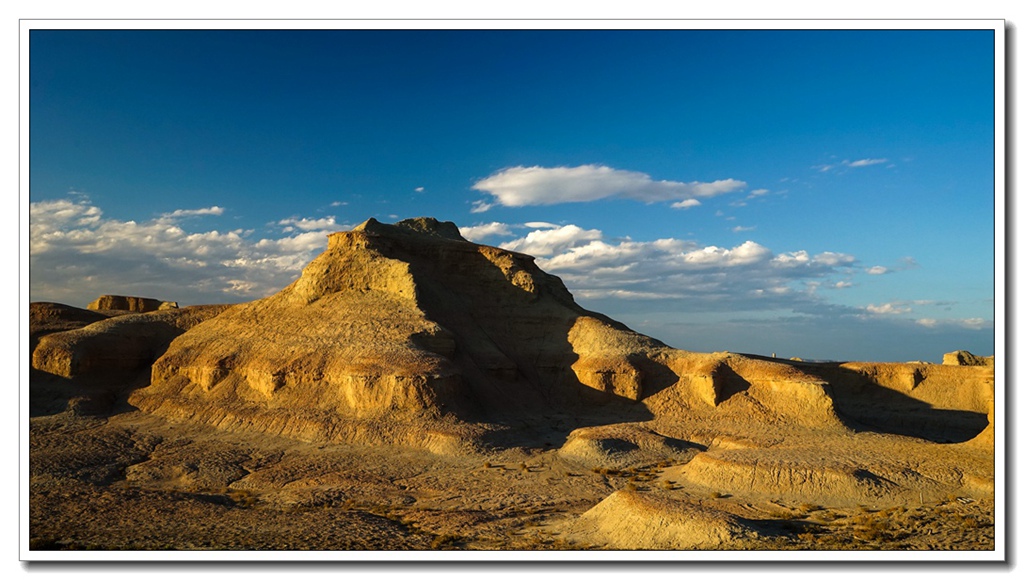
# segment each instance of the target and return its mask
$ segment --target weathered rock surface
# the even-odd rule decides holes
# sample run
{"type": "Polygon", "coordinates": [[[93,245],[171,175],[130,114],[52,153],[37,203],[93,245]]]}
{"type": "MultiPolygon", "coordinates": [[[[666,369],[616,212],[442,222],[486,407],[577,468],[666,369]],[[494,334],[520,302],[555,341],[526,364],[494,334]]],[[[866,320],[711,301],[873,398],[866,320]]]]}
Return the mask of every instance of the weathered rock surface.
{"type": "Polygon", "coordinates": [[[975,355],[966,350],[958,350],[953,352],[944,354],[943,359],[943,365],[972,366],[994,366],[994,356],[984,357],[975,355]]]}
{"type": "Polygon", "coordinates": [[[178,308],[177,302],[169,302],[156,299],[131,296],[113,295],[103,295],[87,305],[87,309],[97,311],[127,311],[141,313],[178,308]]]}
{"type": "Polygon", "coordinates": [[[59,303],[45,302],[35,302],[29,304],[29,324],[30,352],[35,350],[40,338],[46,335],[81,328],[98,321],[106,319],[107,315],[59,303]]]}
{"type": "MultiPolygon", "coordinates": [[[[107,318],[101,315],[98,321],[62,332],[51,333],[41,337],[32,353],[32,368],[66,378],[115,379],[147,369],[164,351],[173,339],[195,325],[224,311],[228,305],[212,305],[125,315],[107,318]]],[[[70,313],[86,312],[75,309],[70,313]]]]}
{"type": "MultiPolygon", "coordinates": [[[[864,428],[937,440],[966,441],[986,428],[992,381],[982,368],[864,363],[822,364],[725,353],[695,353],[677,350],[577,305],[560,280],[539,270],[531,256],[465,241],[453,223],[421,218],[388,225],[372,219],[350,231],[330,235],[327,250],[306,267],[299,279],[275,295],[233,308],[177,337],[153,366],[151,386],[132,394],[131,404],[161,416],[320,441],[403,442],[440,449],[459,448],[470,424],[504,422],[558,413],[581,417],[608,412],[626,420],[657,424],[730,425],[753,432],[770,431],[773,425],[845,433],[864,428]]],[[[582,433],[566,442],[565,456],[598,457],[603,439],[582,433]]]]}

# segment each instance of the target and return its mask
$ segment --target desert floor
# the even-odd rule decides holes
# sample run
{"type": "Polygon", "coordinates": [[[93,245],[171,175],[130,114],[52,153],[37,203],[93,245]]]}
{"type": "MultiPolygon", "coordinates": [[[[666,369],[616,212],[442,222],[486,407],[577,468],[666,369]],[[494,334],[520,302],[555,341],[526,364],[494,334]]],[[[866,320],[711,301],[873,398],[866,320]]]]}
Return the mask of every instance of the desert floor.
{"type": "Polygon", "coordinates": [[[616,469],[583,466],[558,454],[554,443],[461,456],[437,455],[415,449],[342,445],[313,445],[265,435],[221,432],[206,426],[175,424],[137,412],[121,401],[108,413],[89,415],[74,406],[57,413],[36,412],[30,427],[30,547],[34,550],[570,550],[607,548],[573,533],[581,515],[616,491],[729,515],[751,533],[719,543],[718,550],[994,550],[994,503],[990,498],[950,497],[871,504],[821,505],[765,496],[751,498],[673,480],[673,471],[689,459],[616,469]]]}

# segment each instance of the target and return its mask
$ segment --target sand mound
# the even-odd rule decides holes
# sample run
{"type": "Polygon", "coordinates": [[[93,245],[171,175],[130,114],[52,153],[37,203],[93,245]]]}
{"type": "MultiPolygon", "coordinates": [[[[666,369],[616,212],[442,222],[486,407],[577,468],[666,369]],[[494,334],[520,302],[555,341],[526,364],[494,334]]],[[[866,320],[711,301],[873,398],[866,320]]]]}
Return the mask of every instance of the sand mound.
{"type": "Polygon", "coordinates": [[[566,526],[565,533],[578,542],[608,549],[635,550],[644,549],[659,550],[723,549],[740,540],[753,537],[757,534],[733,515],[686,502],[673,500],[658,494],[617,491],[583,514],[575,521],[566,526]]]}
{"type": "Polygon", "coordinates": [[[679,461],[690,457],[696,451],[696,447],[691,443],[659,434],[648,428],[640,425],[622,423],[618,424],[579,428],[572,431],[558,452],[561,457],[573,460],[589,467],[604,467],[617,469],[633,465],[652,464],[666,460],[679,461]]]}

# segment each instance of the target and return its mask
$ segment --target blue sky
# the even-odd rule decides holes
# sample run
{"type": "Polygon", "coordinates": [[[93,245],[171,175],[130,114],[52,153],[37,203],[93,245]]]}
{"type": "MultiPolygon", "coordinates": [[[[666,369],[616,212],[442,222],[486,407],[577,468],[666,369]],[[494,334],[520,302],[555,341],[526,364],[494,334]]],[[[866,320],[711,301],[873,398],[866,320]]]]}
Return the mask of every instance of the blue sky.
{"type": "Polygon", "coordinates": [[[933,360],[958,347],[987,355],[994,351],[993,31],[36,31],[30,36],[30,298],[83,306],[101,293],[138,294],[189,304],[251,300],[283,288],[325,246],[325,235],[373,217],[386,221],[426,215],[456,222],[469,239],[535,254],[544,269],[563,278],[577,301],[677,347],[701,351],[729,350],[818,359],[933,360]]]}

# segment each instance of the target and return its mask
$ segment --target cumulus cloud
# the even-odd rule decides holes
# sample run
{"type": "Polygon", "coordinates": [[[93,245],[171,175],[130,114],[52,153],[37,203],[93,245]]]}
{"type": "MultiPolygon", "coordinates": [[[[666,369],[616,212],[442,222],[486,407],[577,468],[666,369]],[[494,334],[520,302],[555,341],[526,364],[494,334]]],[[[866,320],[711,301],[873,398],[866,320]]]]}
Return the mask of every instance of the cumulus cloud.
{"type": "Polygon", "coordinates": [[[314,231],[325,230],[338,231],[338,227],[335,216],[325,216],[327,217],[317,219],[309,218],[289,218],[278,221],[278,225],[285,226],[284,231],[289,232],[295,229],[306,231],[314,231]]]}
{"type": "Polygon", "coordinates": [[[276,238],[254,238],[251,230],[189,230],[176,220],[193,215],[221,215],[217,213],[196,214],[194,210],[180,210],[149,221],[124,221],[105,217],[101,209],[85,198],[75,200],[63,199],[30,204],[30,299],[64,302],[81,306],[103,293],[140,295],[192,304],[206,302],[231,302],[257,298],[277,291],[295,279],[305,265],[326,246],[326,234],[339,229],[332,218],[317,220],[292,218],[283,221],[296,233],[276,238]]]}
{"type": "Polygon", "coordinates": [[[812,255],[805,251],[775,252],[756,242],[748,241],[733,247],[705,246],[693,241],[670,238],[651,241],[607,240],[601,231],[568,225],[556,228],[529,232],[526,236],[501,244],[505,248],[535,255],[541,268],[560,277],[577,297],[590,301],[611,299],[621,301],[662,300],[682,301],[676,307],[688,310],[722,310],[785,307],[819,302],[812,292],[819,282],[833,275],[846,275],[857,260],[852,256],[835,252],[812,255]]]}
{"type": "Polygon", "coordinates": [[[575,225],[571,225],[539,230],[528,233],[525,237],[500,245],[506,249],[536,256],[550,256],[564,251],[586,241],[600,239],[602,235],[599,230],[585,230],[575,225]]]}
{"type": "Polygon", "coordinates": [[[885,274],[890,272],[890,270],[883,266],[876,266],[878,265],[865,269],[866,272],[871,275],[880,275],[885,274]]]}
{"type": "Polygon", "coordinates": [[[706,182],[655,181],[647,174],[591,164],[575,167],[530,167],[518,166],[505,169],[475,183],[473,189],[490,194],[492,200],[475,202],[472,211],[477,213],[486,211],[495,205],[518,207],[592,201],[609,198],[621,198],[647,202],[681,201],[696,198],[711,197],[743,189],[747,183],[732,178],[706,182]]]}
{"type": "Polygon", "coordinates": [[[683,209],[688,209],[692,207],[700,206],[702,204],[699,200],[690,198],[679,202],[672,203],[671,206],[672,208],[683,209]]]}
{"type": "Polygon", "coordinates": [[[459,228],[461,235],[468,240],[476,242],[492,236],[507,236],[512,235],[511,227],[507,224],[496,222],[471,226],[464,226],[459,228]]]}

